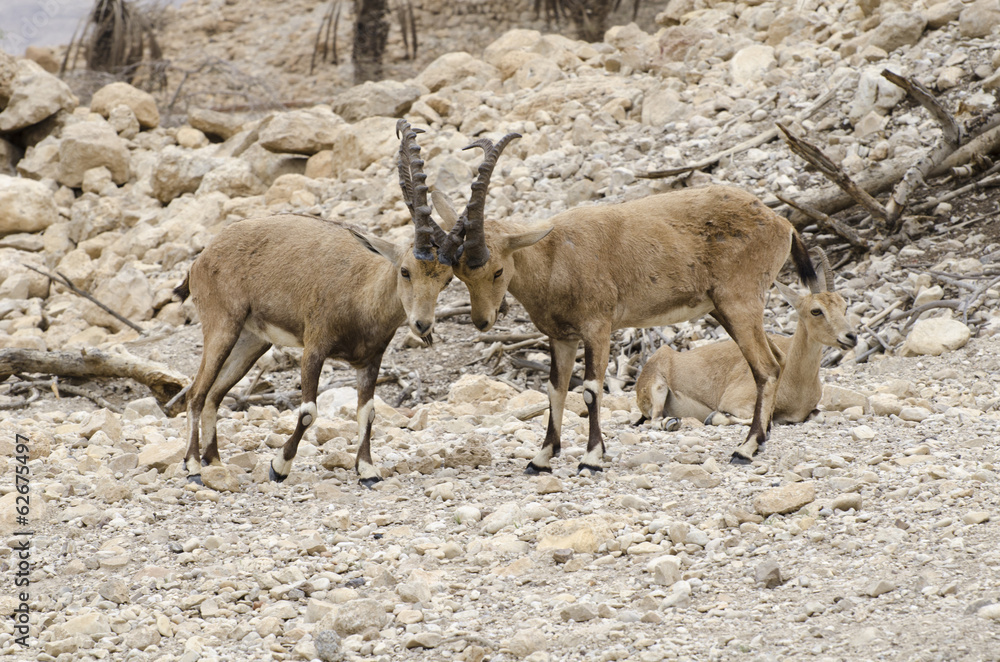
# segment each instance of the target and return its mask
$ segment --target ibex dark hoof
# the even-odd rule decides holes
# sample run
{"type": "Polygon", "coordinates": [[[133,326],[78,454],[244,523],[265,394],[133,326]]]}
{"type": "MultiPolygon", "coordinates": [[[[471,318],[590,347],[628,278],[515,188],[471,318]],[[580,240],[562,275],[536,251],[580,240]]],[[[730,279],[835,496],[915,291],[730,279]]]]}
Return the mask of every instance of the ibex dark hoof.
{"type": "Polygon", "coordinates": [[[369,489],[373,489],[375,485],[384,480],[380,477],[369,477],[365,478],[359,479],[359,483],[363,486],[369,489]]]}
{"type": "Polygon", "coordinates": [[[204,486],[202,479],[200,474],[187,475],[187,482],[193,484],[199,485],[200,486],[204,486]]]}
{"type": "Polygon", "coordinates": [[[673,417],[663,421],[661,425],[662,430],[669,432],[678,431],[681,427],[681,419],[673,417]]]}
{"type": "Polygon", "coordinates": [[[272,464],[269,468],[269,479],[274,482],[280,483],[284,481],[287,477],[287,475],[278,474],[274,469],[272,464]]]}
{"type": "Polygon", "coordinates": [[[581,473],[585,470],[589,470],[593,474],[603,472],[603,467],[595,465],[583,463],[579,463],[577,470],[577,474],[581,473]]]}
{"type": "Polygon", "coordinates": [[[737,452],[734,452],[730,460],[730,464],[739,465],[748,465],[752,464],[752,458],[748,458],[742,455],[737,452]]]}
{"type": "Polygon", "coordinates": [[[552,468],[549,466],[544,467],[540,467],[532,461],[529,462],[524,471],[525,474],[532,475],[538,475],[544,473],[552,474],[552,468]]]}

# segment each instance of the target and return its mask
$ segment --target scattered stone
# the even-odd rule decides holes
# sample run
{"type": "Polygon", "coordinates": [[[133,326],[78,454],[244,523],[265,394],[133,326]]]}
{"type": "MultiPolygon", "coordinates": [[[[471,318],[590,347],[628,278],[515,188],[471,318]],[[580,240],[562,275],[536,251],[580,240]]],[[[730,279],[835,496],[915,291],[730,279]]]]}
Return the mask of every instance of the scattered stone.
{"type": "Polygon", "coordinates": [[[892,591],[896,589],[896,585],[890,581],[885,579],[869,584],[865,591],[866,595],[872,597],[876,597],[892,591]]]}
{"type": "Polygon", "coordinates": [[[932,318],[919,321],[912,328],[899,352],[899,356],[915,356],[928,355],[935,356],[964,347],[971,336],[971,332],[967,326],[960,321],[947,318],[932,318]]]}
{"type": "Polygon", "coordinates": [[[136,88],[126,82],[114,82],[103,87],[93,94],[90,104],[91,111],[98,113],[107,119],[114,108],[121,105],[127,106],[134,114],[140,125],[143,129],[152,129],[159,126],[160,117],[154,97],[147,92],[136,88]]]}
{"type": "Polygon", "coordinates": [[[783,576],[778,562],[772,559],[768,559],[760,563],[755,567],[754,576],[756,582],[764,585],[765,588],[772,589],[783,584],[786,580],[783,576]]]}
{"type": "Polygon", "coordinates": [[[805,481],[767,490],[757,496],[754,500],[754,506],[757,512],[765,517],[774,514],[783,514],[796,511],[815,500],[816,490],[814,481],[805,481]]]}

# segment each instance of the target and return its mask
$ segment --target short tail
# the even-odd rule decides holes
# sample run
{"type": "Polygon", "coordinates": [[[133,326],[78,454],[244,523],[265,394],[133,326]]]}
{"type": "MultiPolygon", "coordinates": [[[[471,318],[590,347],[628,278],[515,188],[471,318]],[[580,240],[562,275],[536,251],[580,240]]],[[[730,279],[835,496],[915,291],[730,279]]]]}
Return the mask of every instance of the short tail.
{"type": "Polygon", "coordinates": [[[178,297],[181,302],[185,301],[189,297],[190,293],[189,280],[190,274],[188,273],[181,284],[174,288],[173,294],[178,297]]]}
{"type": "Polygon", "coordinates": [[[799,233],[795,230],[793,230],[792,242],[790,254],[795,265],[798,276],[801,282],[808,287],[811,292],[817,292],[821,290],[819,279],[811,260],[807,249],[799,233]]]}

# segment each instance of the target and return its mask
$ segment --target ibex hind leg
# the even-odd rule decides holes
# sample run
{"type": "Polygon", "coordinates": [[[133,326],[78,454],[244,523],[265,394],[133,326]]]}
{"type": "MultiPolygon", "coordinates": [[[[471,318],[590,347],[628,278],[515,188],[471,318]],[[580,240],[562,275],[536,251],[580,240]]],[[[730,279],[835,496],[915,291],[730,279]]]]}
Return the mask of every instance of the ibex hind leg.
{"type": "Polygon", "coordinates": [[[183,463],[189,482],[201,484],[199,449],[201,428],[210,426],[214,432],[217,405],[204,421],[206,400],[210,391],[239,337],[240,326],[227,326],[224,322],[213,326],[206,319],[203,323],[204,346],[200,367],[188,395],[188,409],[189,443],[183,463]]]}
{"type": "Polygon", "coordinates": [[[585,341],[585,376],[583,397],[588,411],[589,429],[587,450],[578,466],[578,473],[588,469],[591,473],[603,471],[602,463],[606,450],[599,419],[601,399],[603,392],[603,380],[607,367],[610,345],[610,331],[607,336],[594,343],[585,341]]]}
{"type": "Polygon", "coordinates": [[[246,375],[256,362],[270,347],[271,343],[261,339],[244,329],[215,380],[207,396],[205,413],[202,417],[201,430],[201,439],[205,448],[201,461],[202,466],[213,464],[221,464],[216,429],[216,412],[226,394],[246,375]]]}
{"type": "Polygon", "coordinates": [[[549,409],[549,417],[545,439],[541,449],[525,468],[525,473],[535,475],[541,473],[551,473],[551,459],[561,452],[561,430],[565,401],[573,369],[578,342],[550,339],[550,349],[551,365],[548,385],[549,409]]]}
{"type": "Polygon", "coordinates": [[[747,438],[732,454],[731,464],[749,464],[767,439],[774,407],[780,369],[780,365],[770,348],[770,344],[763,328],[763,306],[748,308],[745,300],[726,307],[721,306],[712,313],[737,344],[749,365],[757,388],[753,418],[747,438]]]}

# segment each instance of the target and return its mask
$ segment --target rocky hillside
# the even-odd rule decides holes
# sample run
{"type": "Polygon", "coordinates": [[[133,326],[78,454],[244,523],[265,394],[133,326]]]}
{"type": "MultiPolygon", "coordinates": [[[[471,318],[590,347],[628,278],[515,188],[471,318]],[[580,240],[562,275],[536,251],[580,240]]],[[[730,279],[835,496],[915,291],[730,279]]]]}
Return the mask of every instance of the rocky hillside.
{"type": "MultiPolygon", "coordinates": [[[[285,484],[267,482],[267,462],[295,424],[286,402],[223,407],[219,427],[224,468],[205,472],[205,488],[186,483],[181,466],[187,417],[167,417],[151,391],[131,379],[52,379],[4,367],[0,456],[0,614],[16,614],[19,531],[30,529],[30,646],[21,647],[13,618],[0,627],[0,655],[15,660],[513,660],[815,659],[996,660],[1000,649],[1000,478],[997,467],[1000,302],[995,190],[987,183],[946,201],[943,194],[966,181],[936,181],[932,199],[903,224],[911,239],[883,251],[855,251],[839,236],[802,221],[808,244],[826,246],[862,342],[824,371],[823,413],[807,424],[778,427],[752,467],[726,463],[746,429],[707,427],[688,419],[677,433],[632,424],[638,417],[627,368],[616,363],[602,415],[610,453],[601,476],[574,474],[587,429],[580,396],[571,396],[555,475],[534,479],[520,473],[544,435],[544,378],[503,361],[491,375],[496,337],[479,337],[459,314],[440,321],[434,352],[408,347],[402,331],[382,367],[396,382],[380,386],[373,452],[387,479],[371,492],[358,486],[353,470],[356,435],[352,369],[327,366],[319,414],[285,484]],[[17,522],[15,474],[25,450],[31,479],[29,524],[17,522]]],[[[194,309],[171,296],[195,256],[221,228],[242,218],[288,210],[341,220],[397,240],[412,232],[393,169],[399,116],[427,130],[421,137],[430,186],[464,198],[479,157],[460,149],[478,137],[520,132],[494,172],[487,213],[527,222],[582,204],[603,204],[711,182],[741,186],[777,207],[776,194],[805,198],[828,184],[777,139],[718,155],[785,122],[854,176],[918,161],[941,141],[941,125],[880,74],[887,67],[928,87],[964,127],[994,114],[1000,82],[996,0],[967,3],[783,2],[716,3],[674,0],[659,7],[655,26],[616,26],[594,45],[522,28],[508,31],[479,48],[444,53],[408,77],[350,88],[327,99],[296,63],[250,57],[275,9],[268,3],[190,3],[182,20],[216,20],[205,32],[206,54],[265,79],[284,96],[330,102],[277,112],[226,112],[190,105],[182,126],[164,126],[165,102],[122,82],[102,87],[87,102],[34,61],[0,55],[0,364],[15,350],[129,355],[192,376],[201,351],[194,309]],[[45,274],[61,275],[141,329],[125,324],[45,274]],[[712,162],[675,177],[644,179],[637,174],[712,162]]],[[[715,340],[720,330],[702,320],[661,330],[679,348],[715,340]]],[[[270,354],[269,380],[277,391],[295,391],[297,371],[270,354]]],[[[796,323],[788,307],[771,297],[767,325],[789,333],[796,323]]],[[[522,335],[533,329],[516,306],[495,331],[522,335]]],[[[168,57],[183,58],[178,33],[195,29],[180,21],[167,29],[168,57]]],[[[457,281],[443,293],[441,309],[461,306],[468,296],[457,281]]],[[[546,360],[536,345],[526,358],[546,360]]]]}

